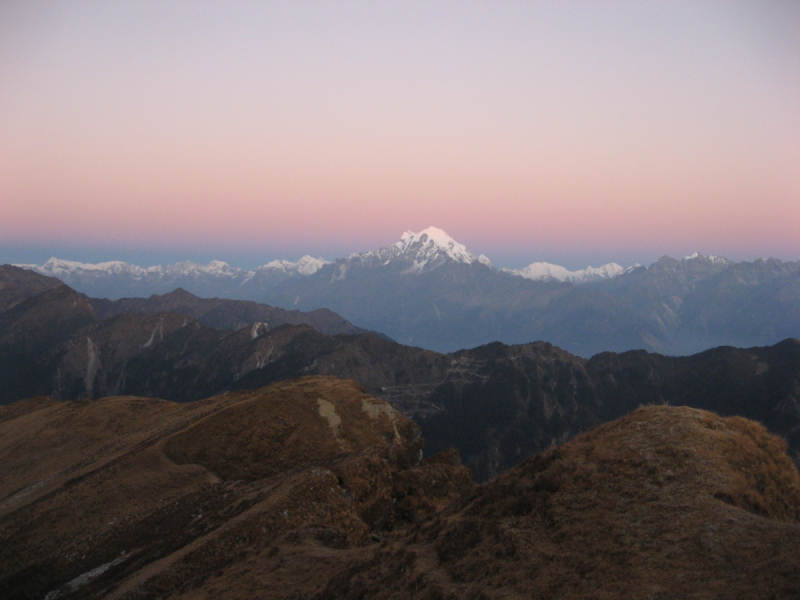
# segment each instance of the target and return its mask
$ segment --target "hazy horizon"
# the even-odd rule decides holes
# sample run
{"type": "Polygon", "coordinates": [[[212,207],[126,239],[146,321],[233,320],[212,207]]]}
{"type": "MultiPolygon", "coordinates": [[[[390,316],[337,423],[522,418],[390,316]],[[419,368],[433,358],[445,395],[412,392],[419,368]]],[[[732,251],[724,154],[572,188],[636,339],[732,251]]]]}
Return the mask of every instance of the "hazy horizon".
{"type": "MultiPolygon", "coordinates": [[[[52,257],[64,260],[93,264],[118,260],[143,267],[174,264],[179,262],[190,261],[199,264],[207,264],[213,260],[220,260],[236,268],[253,269],[275,260],[296,261],[306,255],[331,261],[349,256],[354,253],[379,249],[375,246],[337,252],[333,249],[326,253],[294,249],[285,254],[264,255],[233,250],[188,252],[181,250],[157,250],[149,251],[139,248],[124,249],[96,248],[36,248],[0,249],[0,263],[41,265],[52,257]]],[[[655,253],[644,257],[603,258],[599,255],[585,259],[581,256],[562,253],[551,253],[545,256],[527,256],[523,249],[517,254],[509,253],[494,255],[489,252],[474,248],[465,242],[467,249],[477,256],[484,253],[496,268],[520,269],[536,262],[545,262],[562,266],[570,270],[584,269],[589,266],[598,267],[612,262],[627,267],[637,264],[648,266],[665,255],[679,260],[697,252],[703,255],[720,256],[738,262],[751,262],[760,258],[777,258],[786,262],[798,261],[800,257],[760,256],[730,256],[716,252],[699,250],[655,253]]],[[[382,243],[380,247],[388,246],[401,239],[399,234],[397,239],[382,243]]],[[[462,239],[452,236],[457,242],[464,243],[462,239]]]]}
{"type": "Polygon", "coordinates": [[[244,268],[309,254],[331,259],[392,244],[404,231],[436,226],[499,267],[518,268],[539,260],[577,269],[611,262],[648,264],[665,254],[678,258],[697,252],[741,261],[759,258],[800,259],[800,77],[800,3],[742,2],[500,2],[279,3],[275,2],[7,2],[0,7],[0,262],[41,263],[51,256],[84,262],[123,260],[144,266],[216,259],[244,268]]]}

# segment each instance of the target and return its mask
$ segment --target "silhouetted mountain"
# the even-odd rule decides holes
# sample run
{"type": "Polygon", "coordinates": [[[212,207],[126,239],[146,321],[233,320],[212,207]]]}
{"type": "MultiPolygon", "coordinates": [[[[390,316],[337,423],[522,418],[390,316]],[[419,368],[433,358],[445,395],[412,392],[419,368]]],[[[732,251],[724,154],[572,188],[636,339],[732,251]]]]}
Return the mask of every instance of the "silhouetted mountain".
{"type": "Polygon", "coordinates": [[[4,311],[14,307],[18,303],[31,296],[62,285],[62,282],[55,278],[42,276],[32,271],[9,265],[1,265],[0,270],[0,311],[4,311]]]}
{"type": "MultiPolygon", "coordinates": [[[[43,389],[55,391],[60,388],[60,367],[64,353],[81,339],[85,338],[84,345],[91,356],[93,349],[91,339],[83,335],[98,320],[87,298],[61,283],[59,286],[26,299],[0,314],[0,379],[3,383],[0,387],[0,404],[41,394],[43,389]]],[[[85,383],[80,387],[91,389],[91,377],[84,375],[85,383]]]]}
{"type": "Polygon", "coordinates": [[[290,311],[250,301],[200,298],[179,288],[165,295],[154,295],[147,298],[126,298],[114,301],[103,299],[91,299],[90,301],[98,316],[104,319],[123,313],[147,313],[170,312],[182,314],[196,319],[206,326],[224,330],[237,330],[260,323],[273,327],[285,324],[307,324],[324,333],[332,335],[340,333],[364,333],[368,330],[357,327],[329,309],[318,309],[310,312],[290,311]]]}
{"type": "Polygon", "coordinates": [[[587,361],[546,344],[511,346],[496,344],[451,355],[471,373],[471,382],[460,388],[443,382],[430,393],[427,402],[443,409],[420,421],[431,452],[452,446],[459,448],[466,463],[481,481],[487,479],[554,443],[560,443],[603,422],[617,418],[642,405],[684,405],[711,410],[723,415],[740,415],[763,422],[771,431],[787,438],[792,458],[800,464],[800,340],[790,339],[771,347],[742,349],[722,347],[687,357],[671,357],[639,351],[600,354],[587,361]]]}

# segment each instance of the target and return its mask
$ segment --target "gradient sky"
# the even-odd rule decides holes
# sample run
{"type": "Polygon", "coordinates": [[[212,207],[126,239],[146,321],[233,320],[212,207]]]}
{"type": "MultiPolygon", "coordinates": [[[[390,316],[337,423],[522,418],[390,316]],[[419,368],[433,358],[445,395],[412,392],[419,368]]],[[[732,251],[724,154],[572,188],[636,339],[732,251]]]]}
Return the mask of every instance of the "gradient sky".
{"type": "Polygon", "coordinates": [[[143,265],[217,258],[245,268],[307,253],[332,258],[391,244],[405,231],[439,226],[475,253],[485,253],[498,266],[518,267],[540,259],[574,268],[609,262],[648,264],[664,254],[680,257],[695,251],[743,260],[769,256],[800,260],[800,3],[787,1],[537,2],[185,2],[6,0],[0,3],[0,262],[41,262],[50,256],[87,261],[121,259],[143,265]]]}

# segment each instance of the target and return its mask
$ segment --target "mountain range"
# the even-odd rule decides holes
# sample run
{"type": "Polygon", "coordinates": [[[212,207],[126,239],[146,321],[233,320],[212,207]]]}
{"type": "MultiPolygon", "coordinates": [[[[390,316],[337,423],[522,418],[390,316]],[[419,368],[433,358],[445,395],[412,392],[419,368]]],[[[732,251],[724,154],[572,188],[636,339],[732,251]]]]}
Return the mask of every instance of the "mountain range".
{"type": "Polygon", "coordinates": [[[329,375],[353,380],[419,423],[428,442],[428,454],[456,447],[478,480],[484,481],[514,466],[527,457],[646,404],[687,405],[758,420],[788,440],[790,456],[800,460],[800,341],[791,338],[770,347],[739,349],[725,346],[687,357],[672,357],[641,351],[602,353],[587,360],[544,342],[508,346],[499,342],[448,354],[403,345],[372,332],[361,333],[337,315],[313,322],[309,316],[242,301],[200,299],[182,290],[148,299],[111,301],[90,299],[53,279],[7,265],[0,272],[0,340],[0,405],[33,396],[48,396],[56,400],[81,400],[113,395],[145,396],[185,402],[229,391],[253,389],[278,381],[309,375],[329,375]],[[316,322],[332,328],[325,334],[312,326],[316,322]],[[264,321],[281,314],[285,321],[264,321]]]}
{"type": "Polygon", "coordinates": [[[23,265],[42,274],[55,276],[77,290],[97,298],[119,299],[128,296],[164,295],[179,287],[198,296],[248,300],[293,310],[330,309],[361,328],[380,332],[400,342],[446,353],[498,341],[512,345],[544,340],[585,358],[601,352],[641,349],[672,355],[686,355],[722,345],[743,347],[771,345],[789,337],[800,337],[800,263],[771,259],[737,263],[720,257],[695,255],[678,260],[665,256],[648,267],[636,266],[625,269],[616,263],[574,272],[546,263],[534,263],[518,271],[495,269],[484,255],[476,256],[440,229],[430,228],[418,233],[406,232],[396,244],[329,262],[307,256],[295,263],[276,260],[250,272],[216,261],[204,266],[188,263],[144,269],[118,262],[89,265],[52,259],[42,266],[23,265]]]}
{"type": "MultiPolygon", "coordinates": [[[[320,600],[544,597],[569,599],[611,597],[798,598],[800,510],[800,339],[770,341],[800,324],[797,264],[771,260],[739,264],[717,257],[662,258],[649,267],[585,269],[576,282],[553,265],[530,265],[527,276],[499,270],[439,230],[408,232],[393,246],[327,263],[317,259],[272,263],[245,275],[221,263],[140,269],[119,263],[80,267],[105,286],[121,276],[133,290],[143,281],[213,287],[223,281],[288,299],[287,309],[245,299],[203,298],[181,287],[144,297],[93,298],[31,268],[0,266],[0,594],[10,600],[287,597],[320,600]],[[525,336],[549,331],[588,353],[595,345],[646,342],[648,347],[697,348],[732,338],[740,347],[723,345],[682,357],[642,350],[598,352],[588,359],[544,341],[509,344],[497,341],[447,353],[404,344],[359,326],[329,308],[304,309],[324,299],[391,333],[452,342],[492,331],[525,336]]],[[[66,279],[79,271],[48,261],[66,279]]]]}

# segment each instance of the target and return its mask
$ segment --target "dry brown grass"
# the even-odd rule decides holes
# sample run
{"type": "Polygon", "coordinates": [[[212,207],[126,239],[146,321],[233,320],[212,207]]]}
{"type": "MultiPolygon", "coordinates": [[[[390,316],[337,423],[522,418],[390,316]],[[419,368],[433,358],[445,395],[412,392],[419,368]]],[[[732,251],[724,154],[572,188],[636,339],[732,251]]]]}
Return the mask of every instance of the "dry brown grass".
{"type": "Polygon", "coordinates": [[[551,449],[476,490],[465,502],[424,525],[401,546],[416,553],[418,560],[391,589],[378,587],[379,573],[391,570],[397,550],[385,552],[379,569],[354,568],[346,582],[333,583],[322,598],[359,597],[363,593],[379,598],[473,597],[498,598],[800,598],[800,477],[785,453],[785,444],[755,423],[739,418],[724,419],[707,412],[687,408],[645,407],[624,418],[595,429],[558,448],[551,449]]]}
{"type": "Polygon", "coordinates": [[[225,600],[259,598],[493,599],[506,598],[610,599],[615,598],[800,598],[800,476],[785,454],[785,444],[755,423],[688,408],[648,406],[531,459],[486,485],[475,487],[453,452],[416,465],[420,442],[416,426],[366,394],[355,383],[314,376],[255,391],[228,394],[189,405],[132,398],[117,398],[69,404],[37,399],[0,411],[0,464],[4,464],[0,520],[0,595],[5,599],[39,598],[100,565],[112,563],[108,571],[64,598],[225,600]]]}
{"type": "Polygon", "coordinates": [[[331,575],[312,566],[317,559],[338,565],[385,533],[435,511],[472,484],[469,472],[456,465],[417,466],[421,445],[418,427],[383,402],[369,397],[357,383],[326,377],[307,377],[248,392],[233,393],[186,405],[158,400],[125,397],[63,404],[37,398],[0,411],[0,464],[4,464],[0,502],[0,596],[5,600],[39,598],[54,590],[69,592],[69,582],[106,564],[109,569],[64,597],[111,598],[160,598],[176,594],[204,594],[222,584],[228,597],[249,597],[252,585],[261,590],[298,589],[308,593],[323,586],[331,575]],[[269,573],[247,577],[240,568],[255,563],[272,565],[269,573]]]}

